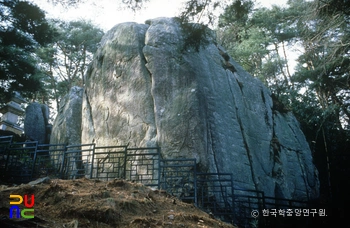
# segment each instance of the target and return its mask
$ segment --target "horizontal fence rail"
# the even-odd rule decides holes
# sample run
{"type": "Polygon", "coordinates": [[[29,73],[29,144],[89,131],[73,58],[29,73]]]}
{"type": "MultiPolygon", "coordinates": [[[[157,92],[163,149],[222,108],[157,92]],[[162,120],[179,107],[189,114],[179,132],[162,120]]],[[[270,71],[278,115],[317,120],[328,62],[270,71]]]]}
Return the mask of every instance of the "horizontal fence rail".
{"type": "Polygon", "coordinates": [[[0,137],[0,181],[15,183],[26,183],[38,178],[48,176],[52,178],[69,179],[86,178],[103,180],[107,181],[120,178],[143,184],[150,187],[165,190],[170,194],[185,202],[192,203],[198,207],[225,221],[245,226],[254,219],[251,214],[253,210],[262,211],[269,208],[280,209],[307,208],[311,205],[307,202],[265,196],[263,191],[234,188],[232,173],[203,173],[198,171],[196,159],[162,159],[160,149],[156,147],[144,148],[129,148],[125,146],[104,146],[99,147],[94,144],[68,145],[64,144],[40,144],[32,142],[13,143],[12,136],[9,137],[0,137]]]}

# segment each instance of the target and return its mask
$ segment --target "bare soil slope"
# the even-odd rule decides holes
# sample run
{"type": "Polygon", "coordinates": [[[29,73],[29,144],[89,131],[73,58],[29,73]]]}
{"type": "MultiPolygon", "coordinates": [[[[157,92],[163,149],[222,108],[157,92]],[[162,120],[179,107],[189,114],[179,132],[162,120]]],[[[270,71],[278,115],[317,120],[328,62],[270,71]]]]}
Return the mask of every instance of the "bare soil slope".
{"type": "Polygon", "coordinates": [[[87,179],[67,180],[53,179],[36,185],[28,184],[13,187],[5,185],[0,185],[0,227],[69,227],[73,228],[80,227],[143,227],[209,227],[232,228],[233,226],[213,218],[208,214],[200,210],[193,205],[182,202],[162,191],[152,189],[143,185],[119,179],[106,182],[87,179]],[[34,219],[19,219],[15,218],[9,219],[10,200],[9,196],[14,194],[23,196],[26,194],[30,195],[35,194],[34,215],[34,219]]]}

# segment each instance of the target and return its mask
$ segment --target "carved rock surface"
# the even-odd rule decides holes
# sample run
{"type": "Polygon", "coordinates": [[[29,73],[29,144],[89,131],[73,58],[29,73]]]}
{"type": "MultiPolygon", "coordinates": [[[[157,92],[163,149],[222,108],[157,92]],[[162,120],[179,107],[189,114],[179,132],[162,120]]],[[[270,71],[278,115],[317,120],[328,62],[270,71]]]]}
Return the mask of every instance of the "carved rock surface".
{"type": "Polygon", "coordinates": [[[164,158],[196,158],[201,172],[210,172],[233,173],[235,188],[264,190],[265,195],[305,200],[317,197],[319,193],[319,185],[317,171],[313,163],[310,149],[295,117],[290,113],[280,113],[274,109],[270,92],[261,82],[250,75],[228,56],[224,49],[216,44],[213,37],[208,38],[209,43],[200,48],[198,52],[191,48],[184,46],[184,33],[178,22],[171,18],[157,18],[146,22],[146,24],[128,23],[118,24],[105,35],[85,78],[86,86],[83,100],[82,123],[82,143],[95,143],[99,146],[114,145],[128,145],[132,147],[160,146],[164,158]]]}
{"type": "Polygon", "coordinates": [[[81,134],[82,112],[83,88],[79,87],[72,87],[70,91],[60,102],[59,109],[55,120],[53,126],[50,141],[51,144],[65,144],[74,145],[81,144],[81,134]]]}

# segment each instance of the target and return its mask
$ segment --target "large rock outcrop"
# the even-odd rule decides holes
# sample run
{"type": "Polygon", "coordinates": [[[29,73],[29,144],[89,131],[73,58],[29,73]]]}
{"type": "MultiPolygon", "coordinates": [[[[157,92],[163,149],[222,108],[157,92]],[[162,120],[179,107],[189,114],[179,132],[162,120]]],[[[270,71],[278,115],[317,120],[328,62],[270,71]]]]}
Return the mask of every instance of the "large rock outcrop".
{"type": "Polygon", "coordinates": [[[214,37],[208,37],[208,43],[196,50],[184,45],[184,32],[177,20],[169,18],[159,18],[149,21],[145,24],[129,23],[118,24],[105,35],[85,78],[86,86],[83,99],[82,120],[82,143],[95,143],[100,146],[109,145],[128,145],[132,147],[160,146],[164,158],[196,158],[201,171],[210,172],[233,173],[235,187],[262,190],[266,195],[303,200],[307,200],[318,196],[319,190],[318,175],[312,160],[311,152],[297,121],[291,113],[281,113],[274,109],[270,92],[261,82],[247,73],[226,53],[224,49],[216,44],[214,37]]]}

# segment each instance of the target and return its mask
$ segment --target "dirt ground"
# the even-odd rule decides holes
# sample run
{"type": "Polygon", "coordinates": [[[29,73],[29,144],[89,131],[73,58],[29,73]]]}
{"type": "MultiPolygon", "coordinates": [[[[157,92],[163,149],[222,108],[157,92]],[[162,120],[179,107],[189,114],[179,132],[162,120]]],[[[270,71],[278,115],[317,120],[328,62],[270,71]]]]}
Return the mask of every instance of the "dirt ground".
{"type": "MultiPolygon", "coordinates": [[[[162,191],[152,189],[143,185],[119,179],[107,182],[103,181],[86,179],[69,180],[51,179],[46,179],[43,183],[35,184],[24,184],[17,186],[0,185],[0,227],[43,227],[47,228],[58,227],[72,228],[83,227],[99,227],[103,228],[112,227],[130,227],[134,228],[139,227],[145,228],[152,227],[188,227],[233,228],[234,226],[213,218],[193,205],[182,202],[162,191]],[[34,219],[27,219],[9,218],[10,201],[16,201],[8,197],[11,195],[19,195],[24,196],[25,194],[29,195],[29,199],[33,193],[35,197],[34,204],[34,219]]],[[[22,202],[21,208],[25,208],[22,202]]]]}

